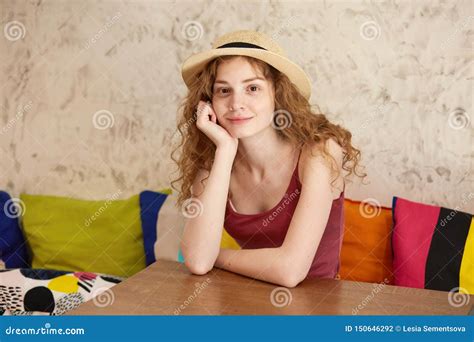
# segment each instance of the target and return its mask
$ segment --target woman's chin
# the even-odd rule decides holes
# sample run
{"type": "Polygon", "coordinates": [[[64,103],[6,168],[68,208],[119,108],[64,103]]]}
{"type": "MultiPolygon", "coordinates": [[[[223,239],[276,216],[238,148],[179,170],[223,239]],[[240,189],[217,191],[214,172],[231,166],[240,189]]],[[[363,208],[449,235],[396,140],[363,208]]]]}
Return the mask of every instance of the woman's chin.
{"type": "Polygon", "coordinates": [[[232,136],[240,139],[243,138],[249,137],[255,134],[256,133],[252,131],[247,129],[235,129],[231,131],[232,136]]]}
{"type": "Polygon", "coordinates": [[[266,129],[268,129],[268,127],[260,127],[252,126],[244,127],[243,125],[239,127],[231,127],[227,128],[227,130],[232,136],[240,139],[249,137],[254,136],[260,133],[266,129]]]}

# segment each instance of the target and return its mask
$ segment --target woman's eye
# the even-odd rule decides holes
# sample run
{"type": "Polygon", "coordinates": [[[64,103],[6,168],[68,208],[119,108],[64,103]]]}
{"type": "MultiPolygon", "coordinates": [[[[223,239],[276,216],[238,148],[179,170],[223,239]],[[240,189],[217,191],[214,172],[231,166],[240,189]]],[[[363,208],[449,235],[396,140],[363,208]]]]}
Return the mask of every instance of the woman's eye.
{"type": "MultiPolygon", "coordinates": [[[[221,95],[226,95],[230,93],[232,91],[228,88],[218,88],[214,91],[218,94],[221,95]]],[[[260,90],[259,86],[255,85],[252,85],[247,88],[249,92],[257,92],[260,90]]]]}
{"type": "Polygon", "coordinates": [[[216,90],[218,91],[217,92],[220,94],[226,94],[230,91],[226,88],[220,88],[216,90]]]}

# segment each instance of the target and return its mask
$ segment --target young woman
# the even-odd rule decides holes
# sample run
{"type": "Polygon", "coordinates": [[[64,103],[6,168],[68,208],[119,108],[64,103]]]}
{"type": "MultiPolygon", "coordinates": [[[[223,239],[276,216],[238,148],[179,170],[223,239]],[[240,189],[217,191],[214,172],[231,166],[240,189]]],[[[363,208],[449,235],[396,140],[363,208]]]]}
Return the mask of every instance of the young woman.
{"type": "Polygon", "coordinates": [[[186,265],[192,273],[201,275],[216,267],[287,287],[293,287],[308,277],[337,277],[343,230],[343,207],[345,179],[356,171],[361,152],[352,146],[350,131],[329,122],[323,114],[314,114],[308,101],[311,93],[311,85],[303,70],[284,56],[283,50],[266,35],[252,31],[238,31],[224,35],[214,42],[213,49],[190,57],[183,64],[182,74],[189,91],[183,104],[182,117],[177,125],[183,139],[176,150],[181,152],[177,162],[180,173],[181,189],[177,205],[198,207],[198,212],[186,221],[181,246],[186,265]],[[224,228],[242,248],[238,250],[219,248],[224,228]]]}

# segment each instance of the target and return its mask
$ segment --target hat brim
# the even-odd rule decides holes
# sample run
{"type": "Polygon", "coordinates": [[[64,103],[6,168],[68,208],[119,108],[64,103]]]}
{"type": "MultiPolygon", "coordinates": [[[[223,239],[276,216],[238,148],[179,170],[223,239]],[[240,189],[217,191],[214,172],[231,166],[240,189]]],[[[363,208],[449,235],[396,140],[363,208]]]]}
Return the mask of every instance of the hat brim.
{"type": "Polygon", "coordinates": [[[251,48],[222,48],[220,49],[213,49],[193,55],[186,59],[182,66],[182,77],[186,85],[189,87],[193,79],[205,66],[208,62],[220,56],[233,55],[241,55],[255,58],[265,62],[287,75],[291,82],[296,85],[301,94],[309,101],[311,94],[311,83],[305,72],[296,64],[287,58],[278,54],[266,50],[251,48]]]}

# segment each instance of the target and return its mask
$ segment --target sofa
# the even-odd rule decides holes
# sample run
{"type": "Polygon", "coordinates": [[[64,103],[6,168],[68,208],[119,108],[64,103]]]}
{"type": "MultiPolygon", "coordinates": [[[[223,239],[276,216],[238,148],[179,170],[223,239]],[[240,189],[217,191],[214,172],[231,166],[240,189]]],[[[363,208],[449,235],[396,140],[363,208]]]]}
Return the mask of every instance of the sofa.
{"type": "MultiPolygon", "coordinates": [[[[26,315],[31,314],[60,315],[88,300],[110,299],[107,291],[116,284],[146,267],[158,259],[182,261],[179,249],[180,238],[186,218],[176,204],[177,195],[167,188],[157,191],[146,190],[125,199],[109,198],[99,201],[93,201],[55,196],[22,194],[16,199],[5,192],[0,192],[0,204],[4,210],[0,219],[0,249],[4,267],[0,284],[0,314],[26,315]]],[[[460,210],[425,204],[394,196],[391,208],[381,206],[375,198],[358,201],[345,198],[344,203],[344,230],[338,279],[474,294],[474,239],[472,214],[460,210]]],[[[241,247],[224,231],[220,247],[237,249],[241,247]]]]}

